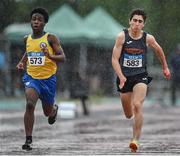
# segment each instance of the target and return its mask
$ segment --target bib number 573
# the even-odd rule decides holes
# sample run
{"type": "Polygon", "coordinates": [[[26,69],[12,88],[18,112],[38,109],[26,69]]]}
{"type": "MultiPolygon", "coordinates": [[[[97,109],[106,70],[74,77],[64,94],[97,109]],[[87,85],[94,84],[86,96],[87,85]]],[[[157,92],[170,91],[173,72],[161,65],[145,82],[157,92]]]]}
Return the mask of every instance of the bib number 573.
{"type": "Polygon", "coordinates": [[[44,65],[45,59],[45,57],[28,57],[29,63],[31,65],[44,65]]]}

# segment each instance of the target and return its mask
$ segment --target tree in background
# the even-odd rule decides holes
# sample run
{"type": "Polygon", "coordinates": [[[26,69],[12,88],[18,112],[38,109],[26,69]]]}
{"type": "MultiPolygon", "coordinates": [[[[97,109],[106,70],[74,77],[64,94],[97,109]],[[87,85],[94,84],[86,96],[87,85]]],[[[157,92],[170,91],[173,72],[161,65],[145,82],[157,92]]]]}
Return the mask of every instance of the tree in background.
{"type": "Polygon", "coordinates": [[[29,16],[28,12],[33,8],[39,6],[47,8],[50,14],[64,4],[68,4],[78,13],[83,17],[84,17],[94,9],[98,6],[102,7],[109,13],[120,23],[126,27],[129,24],[127,23],[128,13],[134,8],[144,8],[148,15],[148,21],[147,19],[148,25],[145,31],[152,32],[165,50],[168,53],[173,49],[178,42],[179,44],[180,37],[178,34],[180,33],[180,29],[177,28],[180,23],[180,9],[178,8],[180,5],[180,1],[178,0],[132,0],[81,0],[32,0],[0,0],[0,16],[1,14],[0,23],[0,32],[2,32],[6,26],[12,23],[21,23],[29,21],[29,16]]]}
{"type": "Polygon", "coordinates": [[[5,27],[15,21],[12,19],[15,17],[11,16],[15,14],[14,13],[16,9],[16,2],[11,0],[1,0],[0,3],[0,34],[4,29],[5,27]]]}

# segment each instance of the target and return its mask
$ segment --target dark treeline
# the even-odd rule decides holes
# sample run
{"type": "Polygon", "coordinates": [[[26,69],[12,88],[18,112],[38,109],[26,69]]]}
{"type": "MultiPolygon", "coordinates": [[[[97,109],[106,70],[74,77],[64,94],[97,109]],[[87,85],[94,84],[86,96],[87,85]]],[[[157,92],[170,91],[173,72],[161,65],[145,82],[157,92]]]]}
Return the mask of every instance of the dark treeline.
{"type": "Polygon", "coordinates": [[[84,17],[90,13],[95,7],[100,6],[102,7],[116,19],[120,23],[124,26],[128,26],[128,21],[129,13],[132,9],[137,8],[143,8],[147,12],[148,16],[147,22],[145,30],[154,35],[162,46],[167,54],[173,50],[175,46],[180,40],[180,30],[178,26],[180,25],[180,10],[179,8],[180,4],[180,0],[121,0],[0,0],[0,32],[3,32],[4,28],[8,25],[17,22],[15,23],[29,22],[29,13],[32,8],[39,6],[47,8],[50,14],[64,4],[68,4],[79,14],[84,17]]]}

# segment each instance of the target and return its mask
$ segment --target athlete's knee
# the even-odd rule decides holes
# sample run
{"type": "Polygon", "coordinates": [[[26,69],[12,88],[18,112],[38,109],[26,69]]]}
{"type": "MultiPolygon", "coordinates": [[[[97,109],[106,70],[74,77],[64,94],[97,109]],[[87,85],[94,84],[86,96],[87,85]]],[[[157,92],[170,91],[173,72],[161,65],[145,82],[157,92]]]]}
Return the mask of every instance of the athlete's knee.
{"type": "Polygon", "coordinates": [[[26,111],[29,112],[34,112],[35,107],[34,103],[33,103],[29,101],[28,101],[26,105],[26,111]]]}
{"type": "Polygon", "coordinates": [[[125,114],[125,117],[128,119],[132,119],[133,118],[133,114],[125,114]]]}
{"type": "Polygon", "coordinates": [[[142,102],[138,101],[136,101],[133,103],[134,107],[134,112],[136,113],[141,111],[142,109],[142,102]]]}

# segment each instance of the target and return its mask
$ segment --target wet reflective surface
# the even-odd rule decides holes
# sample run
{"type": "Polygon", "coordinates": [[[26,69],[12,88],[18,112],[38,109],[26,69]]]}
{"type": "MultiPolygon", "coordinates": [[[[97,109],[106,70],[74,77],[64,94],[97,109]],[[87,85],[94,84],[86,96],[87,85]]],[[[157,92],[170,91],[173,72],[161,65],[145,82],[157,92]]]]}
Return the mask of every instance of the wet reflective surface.
{"type": "MultiPolygon", "coordinates": [[[[123,154],[128,155],[134,155],[129,151],[128,146],[132,132],[129,121],[125,119],[120,105],[111,104],[102,105],[92,105],[90,116],[83,116],[80,112],[77,118],[68,120],[60,119],[59,116],[56,124],[52,126],[48,125],[47,118],[43,116],[41,108],[36,110],[36,117],[33,135],[33,151],[25,151],[21,150],[21,147],[24,142],[24,135],[23,116],[24,112],[23,110],[13,111],[0,111],[0,146],[1,144],[0,153],[2,155],[73,155],[119,155],[123,154]]],[[[146,107],[144,110],[144,123],[143,130],[140,142],[140,149],[138,154],[143,155],[170,155],[175,154],[180,155],[180,127],[179,123],[180,107],[146,107]]]]}

